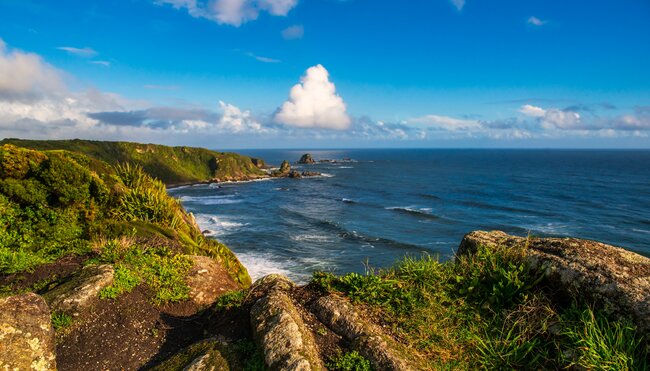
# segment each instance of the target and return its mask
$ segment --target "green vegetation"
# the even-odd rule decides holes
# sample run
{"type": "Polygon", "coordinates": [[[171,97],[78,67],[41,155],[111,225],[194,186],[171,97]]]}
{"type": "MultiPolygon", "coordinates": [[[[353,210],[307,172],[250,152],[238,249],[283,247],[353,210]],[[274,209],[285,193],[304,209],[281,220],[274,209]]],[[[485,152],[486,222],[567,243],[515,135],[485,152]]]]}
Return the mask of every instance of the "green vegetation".
{"type": "Polygon", "coordinates": [[[481,247],[474,255],[458,257],[455,261],[441,263],[428,255],[418,259],[406,258],[390,269],[376,272],[371,270],[365,275],[351,273],[340,277],[327,273],[315,273],[312,282],[323,291],[343,293],[370,316],[381,319],[392,337],[405,346],[406,352],[428,369],[556,369],[579,366],[589,369],[633,370],[646,368],[648,354],[642,341],[627,322],[608,319],[602,312],[592,311],[586,303],[578,302],[566,307],[554,304],[550,295],[541,285],[541,276],[525,263],[520,250],[492,249],[481,247]]]}
{"type": "Polygon", "coordinates": [[[53,327],[55,331],[59,331],[66,328],[72,324],[72,317],[69,315],[63,312],[55,312],[51,314],[51,322],[53,327]]]}
{"type": "Polygon", "coordinates": [[[213,310],[217,311],[225,309],[238,308],[242,305],[248,293],[248,290],[238,290],[229,292],[219,297],[212,307],[213,310]]]}
{"type": "Polygon", "coordinates": [[[41,151],[62,150],[83,154],[93,159],[104,162],[113,166],[124,163],[141,166],[146,173],[160,180],[166,184],[179,184],[209,181],[215,179],[222,181],[252,179],[265,175],[255,164],[263,165],[263,161],[233,153],[217,152],[201,148],[183,147],[172,147],[160,145],[123,142],[94,141],[86,140],[48,140],[44,141],[34,140],[6,139],[0,141],[0,145],[9,144],[41,151]]]}
{"type": "Polygon", "coordinates": [[[369,360],[360,355],[357,351],[350,351],[352,352],[342,353],[331,359],[327,364],[328,370],[337,371],[372,371],[373,369],[369,360]]]}
{"type": "Polygon", "coordinates": [[[241,340],[228,345],[218,340],[206,340],[194,344],[186,348],[159,364],[152,368],[152,370],[162,371],[171,370],[182,370],[198,357],[205,355],[209,355],[209,359],[205,365],[209,369],[225,370],[230,369],[248,371],[262,371],[266,370],[262,356],[255,343],[249,340],[241,340]]]}
{"type": "Polygon", "coordinates": [[[64,256],[73,254],[90,257],[97,254],[99,260],[115,265],[116,271],[115,284],[101,293],[103,297],[112,298],[142,283],[153,289],[156,303],[186,299],[188,290],[182,279],[191,267],[191,262],[187,255],[205,255],[218,260],[236,281],[245,286],[250,285],[250,279],[245,269],[226,246],[216,241],[204,238],[191,215],[185,212],[179,201],[168,196],[164,184],[151,176],[140,166],[127,163],[113,166],[78,153],[58,150],[42,152],[4,144],[0,149],[0,274],[28,272],[43,264],[53,262],[64,256]]]}

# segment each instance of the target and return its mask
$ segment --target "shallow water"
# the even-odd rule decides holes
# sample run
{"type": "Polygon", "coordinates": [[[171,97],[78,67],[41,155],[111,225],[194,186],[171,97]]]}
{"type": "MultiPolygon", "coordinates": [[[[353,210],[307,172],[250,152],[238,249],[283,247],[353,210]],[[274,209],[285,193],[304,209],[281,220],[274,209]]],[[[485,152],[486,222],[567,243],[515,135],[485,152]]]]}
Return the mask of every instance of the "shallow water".
{"type": "MultiPolygon", "coordinates": [[[[303,282],[316,270],[364,272],[367,263],[373,267],[387,266],[403,255],[438,254],[444,259],[451,256],[465,233],[478,229],[488,230],[497,229],[516,235],[569,236],[599,240],[650,255],[650,151],[524,150],[329,150],[311,152],[317,160],[351,158],[357,162],[335,164],[327,163],[296,167],[321,172],[326,176],[298,180],[284,179],[214,185],[199,185],[170,189],[170,194],[181,199],[185,207],[195,215],[200,226],[235,251],[254,278],[273,272],[283,273],[303,282]]],[[[268,150],[250,151],[238,152],[266,159],[270,163],[279,164],[284,158],[295,162],[305,151],[268,150]]]]}

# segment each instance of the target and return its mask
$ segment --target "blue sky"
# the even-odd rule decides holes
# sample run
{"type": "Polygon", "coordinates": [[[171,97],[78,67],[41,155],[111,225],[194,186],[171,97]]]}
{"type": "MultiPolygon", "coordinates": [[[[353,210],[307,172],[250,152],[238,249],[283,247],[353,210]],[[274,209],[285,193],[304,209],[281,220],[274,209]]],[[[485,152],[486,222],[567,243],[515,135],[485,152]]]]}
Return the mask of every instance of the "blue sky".
{"type": "Polygon", "coordinates": [[[650,3],[646,1],[543,1],[417,0],[407,1],[327,0],[155,0],[73,1],[0,0],[0,136],[45,138],[79,137],[144,141],[226,148],[261,147],[564,147],[650,148],[650,3]]]}

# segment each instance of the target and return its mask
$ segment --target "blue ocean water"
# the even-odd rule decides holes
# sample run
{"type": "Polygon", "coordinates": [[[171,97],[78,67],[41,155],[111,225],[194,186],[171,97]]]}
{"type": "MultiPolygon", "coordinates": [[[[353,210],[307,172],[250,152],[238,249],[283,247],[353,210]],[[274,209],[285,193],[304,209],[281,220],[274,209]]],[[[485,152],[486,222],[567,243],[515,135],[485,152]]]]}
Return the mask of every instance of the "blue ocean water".
{"type": "MultiPolygon", "coordinates": [[[[226,244],[239,256],[254,278],[273,272],[283,273],[303,283],[315,270],[364,272],[367,264],[375,268],[388,266],[403,255],[439,254],[442,259],[451,257],[465,233],[475,230],[501,230],[515,235],[568,236],[597,240],[616,245],[650,256],[650,151],[533,150],[341,150],[311,151],[315,159],[334,159],[351,158],[354,162],[293,166],[323,173],[322,177],[299,179],[282,179],[214,185],[199,185],[170,189],[170,194],[181,199],[185,207],[195,215],[201,227],[226,244]]],[[[295,163],[305,151],[283,150],[244,150],[238,152],[261,158],[275,165],[286,159],[295,163]]]]}

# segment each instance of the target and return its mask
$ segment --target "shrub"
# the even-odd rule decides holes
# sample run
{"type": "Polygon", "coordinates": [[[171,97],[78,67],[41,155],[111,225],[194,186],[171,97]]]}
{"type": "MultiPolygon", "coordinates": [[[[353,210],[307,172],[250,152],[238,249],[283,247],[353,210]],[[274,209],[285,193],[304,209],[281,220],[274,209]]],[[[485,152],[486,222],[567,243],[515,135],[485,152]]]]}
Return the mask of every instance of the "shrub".
{"type": "Polygon", "coordinates": [[[51,322],[53,327],[55,331],[59,331],[71,325],[72,321],[72,317],[69,315],[63,312],[53,312],[51,315],[51,322]]]}
{"type": "Polygon", "coordinates": [[[345,353],[341,353],[331,359],[327,364],[327,369],[334,371],[369,371],[373,370],[370,361],[361,355],[356,351],[352,351],[345,353]]]}

